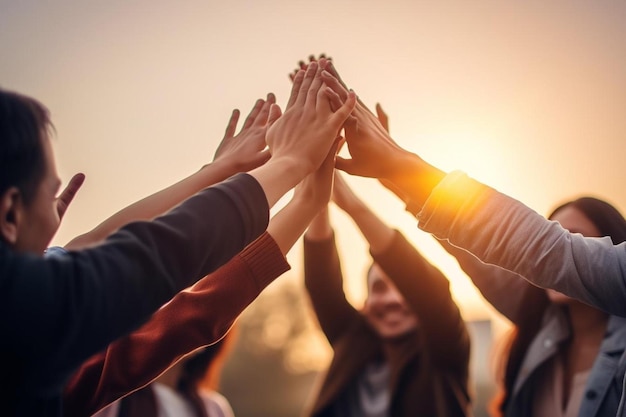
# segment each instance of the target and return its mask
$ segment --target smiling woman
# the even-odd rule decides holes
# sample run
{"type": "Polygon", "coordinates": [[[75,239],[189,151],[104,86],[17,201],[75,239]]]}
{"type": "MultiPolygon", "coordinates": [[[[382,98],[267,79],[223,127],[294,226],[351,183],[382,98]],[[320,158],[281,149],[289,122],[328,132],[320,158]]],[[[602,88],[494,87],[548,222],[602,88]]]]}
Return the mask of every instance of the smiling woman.
{"type": "MultiPolygon", "coordinates": [[[[333,57],[365,103],[382,102],[391,114],[394,140],[447,170],[460,169],[545,213],[555,199],[589,192],[610,198],[617,207],[626,208],[626,193],[622,178],[626,99],[626,2],[505,2],[490,0],[477,4],[460,0],[442,2],[393,0],[383,3],[376,1],[322,0],[314,3],[288,0],[210,2],[197,0],[176,4],[166,0],[83,2],[60,0],[53,2],[3,2],[0,18],[1,85],[41,98],[52,110],[59,137],[54,143],[60,177],[66,184],[75,172],[86,172],[88,180],[52,242],[60,245],[94,227],[111,214],[193,172],[207,163],[222,137],[222,126],[232,108],[244,106],[258,96],[274,90],[279,103],[285,104],[290,86],[287,76],[294,62],[310,53],[325,52],[333,57]]],[[[410,216],[394,215],[403,209],[384,191],[367,180],[349,179],[350,185],[366,199],[373,213],[381,214],[450,279],[452,292],[465,318],[502,318],[489,309],[455,263],[430,237],[421,235],[410,216]]],[[[344,256],[345,276],[361,276],[370,261],[358,233],[351,229],[349,220],[333,211],[337,242],[344,256]]],[[[366,297],[364,279],[346,282],[346,297],[357,305],[366,297]]],[[[295,271],[302,267],[302,258],[295,252],[288,256],[295,271]]]]}

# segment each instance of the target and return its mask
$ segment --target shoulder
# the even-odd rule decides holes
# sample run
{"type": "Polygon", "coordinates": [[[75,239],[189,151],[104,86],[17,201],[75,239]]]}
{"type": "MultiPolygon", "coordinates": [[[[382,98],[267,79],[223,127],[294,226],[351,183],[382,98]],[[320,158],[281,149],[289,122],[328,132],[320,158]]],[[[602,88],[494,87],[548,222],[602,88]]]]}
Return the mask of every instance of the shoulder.
{"type": "Polygon", "coordinates": [[[208,415],[212,416],[221,417],[234,417],[234,413],[230,404],[228,400],[221,394],[217,392],[213,391],[208,391],[204,390],[200,392],[200,396],[204,402],[208,415]]]}
{"type": "Polygon", "coordinates": [[[158,406],[158,413],[159,417],[179,417],[194,416],[193,410],[183,397],[179,395],[176,391],[165,385],[158,383],[153,383],[152,385],[158,406]]]}

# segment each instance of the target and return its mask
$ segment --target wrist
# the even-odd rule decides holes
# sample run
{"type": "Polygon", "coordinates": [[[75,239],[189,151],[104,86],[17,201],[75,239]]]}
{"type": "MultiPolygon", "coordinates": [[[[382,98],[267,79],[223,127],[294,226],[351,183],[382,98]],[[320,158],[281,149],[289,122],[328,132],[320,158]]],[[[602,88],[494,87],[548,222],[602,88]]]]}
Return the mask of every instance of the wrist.
{"type": "Polygon", "coordinates": [[[305,234],[306,239],[310,240],[319,241],[329,239],[333,234],[333,230],[330,223],[329,217],[328,210],[327,206],[322,208],[310,223],[305,234]]]}
{"type": "Polygon", "coordinates": [[[401,191],[404,196],[404,201],[407,205],[407,209],[414,214],[419,211],[429,197],[432,190],[445,176],[444,172],[429,164],[413,153],[406,152],[394,161],[395,168],[393,174],[387,178],[401,191]]]}

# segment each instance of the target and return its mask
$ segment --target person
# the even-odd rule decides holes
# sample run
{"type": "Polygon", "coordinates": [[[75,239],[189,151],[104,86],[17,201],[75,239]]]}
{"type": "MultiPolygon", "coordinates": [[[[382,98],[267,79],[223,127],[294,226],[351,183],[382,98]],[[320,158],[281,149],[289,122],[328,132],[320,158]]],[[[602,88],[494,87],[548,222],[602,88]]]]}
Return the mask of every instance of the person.
{"type": "Polygon", "coordinates": [[[328,203],[332,181],[332,175],[337,144],[335,144],[318,170],[303,180],[296,188],[292,200],[271,219],[267,231],[224,266],[201,280],[188,290],[179,294],[154,314],[150,321],[133,333],[110,344],[105,351],[90,358],[70,379],[64,391],[64,412],[66,417],[90,415],[115,400],[147,384],[188,353],[208,344],[214,343],[224,336],[243,309],[253,301],[264,288],[289,268],[285,256],[320,208],[328,203]]]}
{"type": "Polygon", "coordinates": [[[269,110],[276,101],[274,94],[269,92],[266,100],[258,99],[255,103],[242,125],[240,131],[235,135],[240,115],[239,109],[234,109],[225,129],[225,133],[214,154],[213,161],[205,165],[198,171],[178,182],[132,204],[111,216],[88,232],[73,238],[61,248],[57,247],[48,248],[46,254],[56,254],[71,250],[80,250],[100,243],[119,228],[133,221],[150,220],[165,213],[196,193],[207,187],[223,181],[239,172],[246,172],[262,165],[268,160],[269,156],[265,139],[268,127],[269,110]]]}
{"type": "Polygon", "coordinates": [[[353,193],[340,175],[336,175],[333,201],[352,218],[367,241],[374,261],[367,274],[368,295],[362,310],[358,311],[349,304],[344,295],[340,263],[327,208],[317,216],[306,231],[304,241],[305,283],[312,305],[321,327],[333,350],[334,356],[309,414],[313,416],[465,416],[470,414],[470,399],[468,387],[468,370],[470,343],[466,326],[449,290],[449,282],[441,272],[422,257],[399,232],[387,226],[353,193]]]}
{"type": "Polygon", "coordinates": [[[188,355],[170,368],[155,381],[94,414],[94,417],[144,417],[148,416],[175,417],[234,417],[233,409],[227,399],[212,387],[207,389],[200,386],[206,374],[210,373],[218,378],[226,355],[233,342],[234,332],[231,331],[217,342],[188,355]]]}
{"type": "Polygon", "coordinates": [[[272,157],[265,164],[198,193],[166,214],[150,222],[136,222],[126,226],[98,246],[69,253],[65,256],[45,258],[41,256],[59,225],[59,211],[56,196],[59,185],[49,134],[50,123],[47,110],[36,100],[2,89],[0,93],[0,279],[3,291],[0,351],[4,360],[0,377],[13,383],[0,393],[6,415],[62,415],[61,392],[68,375],[83,361],[138,325],[177,292],[223,264],[264,231],[267,225],[269,208],[285,193],[321,164],[354,103],[353,95],[339,111],[332,112],[330,102],[338,100],[323,85],[318,67],[299,74],[284,115],[276,104],[270,107],[267,143],[272,157]]]}
{"type": "MultiPolygon", "coordinates": [[[[457,258],[460,265],[488,301],[514,324],[514,330],[500,366],[501,391],[493,405],[493,415],[511,417],[546,416],[615,417],[618,408],[626,366],[626,319],[614,316],[552,290],[544,290],[532,285],[517,275],[501,268],[481,262],[471,254],[442,241],[442,245],[457,258]]],[[[558,206],[548,218],[559,223],[568,231],[590,237],[609,236],[615,245],[626,241],[626,220],[612,205],[593,197],[582,197],[558,206]]]]}
{"type": "MultiPolygon", "coordinates": [[[[337,158],[336,167],[350,174],[376,178],[406,203],[408,211],[417,217],[419,228],[470,252],[486,263],[494,264],[516,273],[540,287],[553,289],[615,315],[626,317],[626,243],[614,245],[609,238],[589,238],[567,231],[556,222],[550,221],[523,204],[457,171],[446,173],[398,145],[364,104],[359,100],[345,127],[345,136],[350,158],[337,158]]],[[[331,61],[324,61],[322,78],[344,101],[348,96],[348,91],[331,61]]]]}

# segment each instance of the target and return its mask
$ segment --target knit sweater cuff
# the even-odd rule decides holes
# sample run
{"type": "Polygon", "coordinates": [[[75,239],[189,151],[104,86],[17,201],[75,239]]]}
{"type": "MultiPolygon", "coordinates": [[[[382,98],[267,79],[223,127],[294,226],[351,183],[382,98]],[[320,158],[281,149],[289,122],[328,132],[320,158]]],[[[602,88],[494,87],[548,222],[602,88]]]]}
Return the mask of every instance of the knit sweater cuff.
{"type": "Polygon", "coordinates": [[[275,279],[291,268],[277,244],[270,234],[266,232],[244,249],[239,255],[250,270],[258,287],[259,291],[263,290],[267,286],[275,279]]]}

